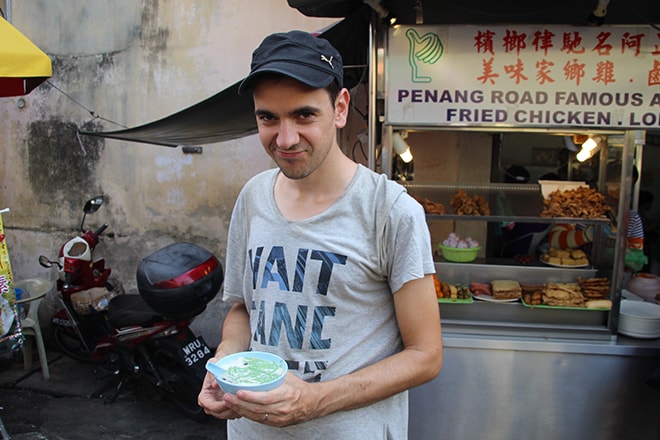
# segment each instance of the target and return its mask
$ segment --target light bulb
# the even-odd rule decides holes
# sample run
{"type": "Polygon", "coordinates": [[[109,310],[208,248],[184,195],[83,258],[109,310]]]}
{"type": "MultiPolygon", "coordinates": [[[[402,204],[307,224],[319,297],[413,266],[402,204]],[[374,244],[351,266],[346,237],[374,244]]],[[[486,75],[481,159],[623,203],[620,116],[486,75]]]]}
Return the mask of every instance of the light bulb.
{"type": "Polygon", "coordinates": [[[399,155],[401,159],[404,163],[409,163],[413,160],[413,156],[410,150],[410,148],[408,148],[408,149],[399,155]]]}
{"type": "Polygon", "coordinates": [[[583,148],[577,153],[576,157],[579,162],[583,162],[591,157],[591,150],[590,150],[583,148]]]}
{"type": "Polygon", "coordinates": [[[396,132],[393,136],[393,144],[395,152],[399,155],[401,159],[404,163],[409,163],[414,159],[409,146],[404,140],[400,133],[396,132]]]}
{"type": "Polygon", "coordinates": [[[601,139],[600,136],[593,136],[595,137],[590,137],[582,144],[582,148],[589,151],[594,150],[598,145],[601,139]]]}

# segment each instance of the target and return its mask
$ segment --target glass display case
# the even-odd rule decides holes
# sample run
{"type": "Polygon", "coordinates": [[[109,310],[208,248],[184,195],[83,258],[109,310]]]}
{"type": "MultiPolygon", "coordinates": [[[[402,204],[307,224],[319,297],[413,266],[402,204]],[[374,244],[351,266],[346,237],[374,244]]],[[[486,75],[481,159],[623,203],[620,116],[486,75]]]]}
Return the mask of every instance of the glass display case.
{"type": "MultiPolygon", "coordinates": [[[[468,286],[472,283],[489,283],[494,280],[515,280],[522,284],[574,283],[595,278],[605,278],[609,283],[609,291],[605,298],[612,300],[612,309],[594,309],[583,307],[537,305],[533,306],[523,301],[490,301],[475,294],[472,301],[440,301],[444,333],[448,334],[553,338],[563,339],[610,340],[616,337],[618,310],[624,273],[617,246],[622,242],[620,231],[613,227],[612,220],[620,225],[623,218],[602,216],[593,218],[551,217],[541,215],[545,207],[542,184],[538,183],[464,182],[440,182],[412,180],[401,182],[410,194],[423,204],[427,200],[446,208],[443,214],[427,213],[435,254],[437,277],[449,283],[468,286]],[[445,260],[437,247],[449,231],[471,231],[485,246],[492,231],[511,223],[525,223],[552,226],[558,224],[579,224],[584,227],[593,227],[594,235],[590,248],[589,264],[576,267],[545,263],[536,253],[528,260],[518,260],[501,256],[484,246],[474,261],[467,263],[458,263],[445,260]],[[452,207],[452,199],[459,190],[484,198],[491,211],[486,215],[458,215],[452,207]]],[[[622,170],[619,198],[622,206],[628,206],[631,198],[630,171],[622,170]]],[[[627,149],[623,144],[613,146],[619,149],[616,156],[628,159],[622,161],[622,167],[632,168],[632,143],[627,149]]],[[[603,167],[607,162],[607,149],[603,149],[603,167]]],[[[439,155],[443,154],[442,148],[435,147],[439,155]]],[[[624,140],[615,136],[613,141],[624,140]]],[[[614,206],[612,212],[620,211],[614,206]]]]}
{"type": "MultiPolygon", "coordinates": [[[[608,311],[557,307],[529,306],[520,301],[496,303],[481,300],[477,295],[472,303],[453,303],[449,301],[441,303],[443,326],[446,331],[476,334],[518,335],[552,337],[608,338],[612,335],[608,327],[608,311]]],[[[442,215],[427,214],[428,222],[486,222],[498,224],[505,222],[553,223],[574,223],[577,219],[538,217],[544,206],[540,186],[536,184],[503,184],[479,185],[438,183],[434,184],[418,184],[409,182],[404,185],[410,194],[419,199],[427,199],[450,206],[450,200],[459,189],[484,197],[492,208],[491,215],[458,215],[451,213],[442,215]]],[[[466,263],[449,262],[440,255],[436,257],[437,277],[455,284],[489,283],[493,280],[511,279],[523,284],[564,283],[578,282],[579,278],[587,279],[599,276],[611,278],[611,265],[598,268],[598,263],[594,262],[587,267],[575,268],[550,266],[543,263],[537,258],[527,262],[517,262],[510,258],[480,256],[474,262],[466,263]]],[[[579,219],[582,224],[594,225],[598,235],[602,234],[602,226],[610,223],[608,219],[579,219]]],[[[602,240],[595,240],[594,245],[600,244],[602,240]]],[[[591,255],[596,255],[598,251],[594,249],[591,255]]]]}

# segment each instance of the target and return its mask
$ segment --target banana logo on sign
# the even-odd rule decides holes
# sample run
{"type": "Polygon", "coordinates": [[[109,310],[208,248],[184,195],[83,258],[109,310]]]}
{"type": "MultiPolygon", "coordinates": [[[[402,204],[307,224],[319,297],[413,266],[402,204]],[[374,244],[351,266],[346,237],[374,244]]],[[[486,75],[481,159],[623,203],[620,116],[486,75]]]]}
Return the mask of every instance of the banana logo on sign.
{"type": "Polygon", "coordinates": [[[429,32],[420,37],[416,30],[411,28],[406,31],[406,36],[410,45],[408,58],[412,73],[411,81],[415,83],[427,83],[431,82],[432,78],[427,76],[419,75],[418,70],[418,61],[427,64],[435,64],[442,56],[444,49],[441,39],[436,33],[429,32]]]}

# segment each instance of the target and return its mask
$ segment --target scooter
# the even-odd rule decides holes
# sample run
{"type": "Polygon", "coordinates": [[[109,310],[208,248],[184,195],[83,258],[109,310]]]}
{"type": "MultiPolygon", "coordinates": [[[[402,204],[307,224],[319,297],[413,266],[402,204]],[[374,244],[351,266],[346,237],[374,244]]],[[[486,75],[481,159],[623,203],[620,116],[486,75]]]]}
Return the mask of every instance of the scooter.
{"type": "Polygon", "coordinates": [[[94,255],[99,239],[109,225],[105,224],[95,230],[84,230],[85,218],[98,210],[105,200],[100,196],[88,200],[85,205],[79,235],[70,239],[61,247],[57,260],[53,261],[42,255],[38,262],[44,267],[58,269],[57,290],[62,309],[56,312],[51,320],[56,344],[63,353],[75,359],[99,364],[116,382],[115,392],[106,400],[113,402],[128,382],[134,380],[146,381],[164,394],[187,416],[199,422],[207,417],[197,403],[197,396],[206,373],[204,364],[214,354],[201,336],[195,336],[189,327],[193,319],[200,314],[217,294],[224,279],[222,264],[212,253],[192,243],[180,242],[171,244],[143,258],[137,269],[138,295],[124,293],[121,284],[111,279],[111,268],[105,266],[105,260],[94,255]]]}

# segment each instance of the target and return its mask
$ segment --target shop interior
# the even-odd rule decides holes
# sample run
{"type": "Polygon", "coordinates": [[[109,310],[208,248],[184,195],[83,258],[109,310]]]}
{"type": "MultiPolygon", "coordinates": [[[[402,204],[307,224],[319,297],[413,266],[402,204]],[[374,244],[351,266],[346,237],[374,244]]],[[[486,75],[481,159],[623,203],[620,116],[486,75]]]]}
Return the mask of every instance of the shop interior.
{"type": "MultiPolygon", "coordinates": [[[[587,134],[536,132],[511,132],[411,130],[395,132],[394,145],[396,156],[393,161],[392,177],[415,189],[413,195],[426,198],[440,197],[437,192],[420,190],[427,185],[446,184],[454,189],[473,187],[482,193],[496,183],[501,183],[505,189],[510,185],[520,188],[526,187],[538,195],[539,209],[541,201],[540,181],[561,181],[582,182],[604,193],[608,162],[619,164],[622,159],[622,141],[619,135],[590,136],[600,142],[594,149],[587,150],[581,146],[591,137],[587,134]],[[395,145],[403,140],[403,146],[395,145]]],[[[639,210],[644,219],[660,219],[660,200],[654,200],[660,186],[660,135],[648,131],[644,136],[645,143],[637,149],[634,164],[640,171],[631,190],[631,208],[639,210]],[[647,195],[652,194],[654,199],[649,203],[647,195]]],[[[434,247],[453,231],[463,236],[469,236],[484,244],[479,256],[492,262],[503,255],[514,256],[502,251],[502,231],[509,220],[496,218],[495,222],[465,222],[430,219],[429,223],[434,247]]],[[[505,214],[511,207],[502,207],[502,203],[513,203],[515,196],[503,201],[492,195],[489,199],[495,214],[505,214]]],[[[538,260],[540,242],[536,240],[534,247],[520,252],[538,260]]],[[[649,240],[646,246],[650,253],[653,243],[649,240]]],[[[653,269],[650,263],[644,268],[649,271],[653,269]]],[[[530,211],[529,216],[535,216],[539,212],[530,211]]],[[[523,210],[531,208],[523,205],[523,210]]]]}

